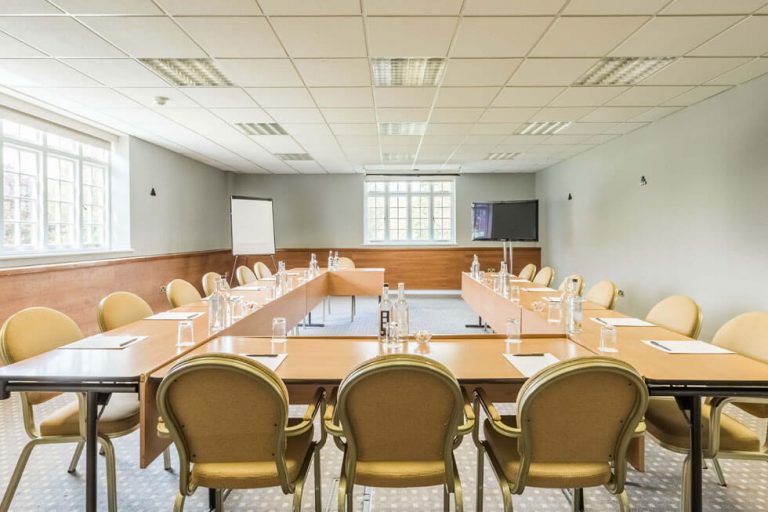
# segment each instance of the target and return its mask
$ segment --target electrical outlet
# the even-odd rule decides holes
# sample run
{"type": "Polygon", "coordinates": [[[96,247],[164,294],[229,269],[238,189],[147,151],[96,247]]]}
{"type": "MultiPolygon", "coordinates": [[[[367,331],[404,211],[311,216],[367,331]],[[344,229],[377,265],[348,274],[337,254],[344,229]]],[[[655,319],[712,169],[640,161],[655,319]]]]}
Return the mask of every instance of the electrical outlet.
{"type": "Polygon", "coordinates": [[[160,294],[164,296],[165,294],[166,296],[166,285],[162,285],[160,288],[160,294]]]}
{"type": "Polygon", "coordinates": [[[619,289],[617,293],[618,296],[620,297],[624,297],[624,295],[625,295],[623,290],[619,289]]]}

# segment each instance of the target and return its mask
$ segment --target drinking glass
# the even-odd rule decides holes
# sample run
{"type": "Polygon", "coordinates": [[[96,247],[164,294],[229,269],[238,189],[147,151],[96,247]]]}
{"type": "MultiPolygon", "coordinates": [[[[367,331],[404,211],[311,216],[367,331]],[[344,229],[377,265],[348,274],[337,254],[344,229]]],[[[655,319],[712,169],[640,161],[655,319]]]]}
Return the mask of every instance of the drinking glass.
{"type": "Polygon", "coordinates": [[[415,334],[415,338],[418,343],[421,344],[427,344],[431,340],[432,334],[427,330],[425,330],[421,329],[423,330],[418,330],[415,334]]]}
{"type": "Polygon", "coordinates": [[[236,322],[243,318],[246,315],[247,309],[246,303],[243,297],[237,296],[231,298],[231,313],[232,323],[236,322]]]}
{"type": "Polygon", "coordinates": [[[604,352],[613,353],[618,352],[617,343],[617,332],[615,327],[611,325],[605,325],[601,327],[600,334],[600,342],[599,351],[604,352]]]}
{"type": "Polygon", "coordinates": [[[178,322],[177,347],[188,347],[194,345],[194,323],[190,320],[183,320],[178,322]]]}
{"type": "Polygon", "coordinates": [[[272,343],[283,343],[287,341],[286,334],[286,319],[283,317],[275,317],[272,321],[272,343]]]}
{"type": "Polygon", "coordinates": [[[520,302],[520,287],[518,286],[510,286],[509,289],[509,298],[511,302],[515,304],[519,304],[520,302]]]}
{"type": "Polygon", "coordinates": [[[547,310],[547,321],[550,323],[557,324],[561,323],[562,319],[562,306],[560,302],[549,302],[547,310]]]}
{"type": "Polygon", "coordinates": [[[272,286],[268,285],[266,287],[266,293],[265,302],[270,302],[275,299],[276,293],[276,286],[272,286]]]}
{"type": "Polygon", "coordinates": [[[387,326],[387,338],[386,343],[389,345],[400,345],[401,339],[399,334],[398,323],[394,321],[390,321],[387,326]]]}
{"type": "Polygon", "coordinates": [[[514,344],[521,344],[520,320],[517,318],[511,318],[506,321],[506,336],[507,334],[506,342],[514,344]]]}

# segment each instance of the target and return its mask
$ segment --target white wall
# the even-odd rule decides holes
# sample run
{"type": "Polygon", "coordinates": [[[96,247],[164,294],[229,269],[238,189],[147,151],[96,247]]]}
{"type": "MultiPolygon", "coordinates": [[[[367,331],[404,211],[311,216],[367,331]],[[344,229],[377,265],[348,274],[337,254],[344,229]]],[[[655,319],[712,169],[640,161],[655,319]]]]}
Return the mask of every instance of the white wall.
{"type": "Polygon", "coordinates": [[[576,272],[584,274],[588,286],[601,279],[613,279],[626,294],[616,308],[635,315],[644,315],[651,306],[669,294],[687,294],[701,304],[704,314],[703,338],[709,338],[723,322],[742,312],[768,309],[768,274],[765,270],[768,251],[768,76],[753,81],[536,174],[536,193],[541,198],[543,262],[555,266],[559,277],[576,272]],[[648,186],[639,186],[641,176],[647,177],[648,186]]]}
{"type": "MultiPolygon", "coordinates": [[[[276,245],[281,248],[326,247],[357,247],[363,245],[363,189],[364,177],[360,175],[258,175],[232,174],[230,189],[232,194],[274,199],[274,210],[276,230],[276,245]]],[[[534,174],[471,174],[458,177],[456,181],[457,225],[457,246],[475,245],[488,246],[490,243],[471,243],[471,221],[470,206],[473,201],[534,198],[534,174]]]]}

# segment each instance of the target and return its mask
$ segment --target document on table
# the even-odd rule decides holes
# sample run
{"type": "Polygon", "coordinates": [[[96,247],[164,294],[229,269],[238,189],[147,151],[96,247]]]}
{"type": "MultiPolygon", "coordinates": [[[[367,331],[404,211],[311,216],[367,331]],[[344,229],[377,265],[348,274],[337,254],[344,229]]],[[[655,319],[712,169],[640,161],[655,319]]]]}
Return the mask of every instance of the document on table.
{"type": "Polygon", "coordinates": [[[550,292],[555,291],[554,289],[546,287],[533,287],[529,288],[523,288],[524,291],[533,292],[550,292]]]}
{"type": "Polygon", "coordinates": [[[264,290],[267,288],[265,286],[253,285],[243,285],[245,286],[240,286],[236,288],[236,290],[241,291],[259,291],[264,290]]]}
{"type": "Polygon", "coordinates": [[[510,279],[509,282],[522,283],[524,283],[531,282],[525,279],[510,279]]]}
{"type": "Polygon", "coordinates": [[[137,342],[147,338],[147,336],[126,335],[122,336],[108,335],[94,335],[58,348],[63,349],[102,349],[121,350],[137,342]]]}
{"type": "Polygon", "coordinates": [[[548,352],[542,354],[503,354],[506,359],[522,374],[527,377],[530,377],[541,370],[558,362],[560,360],[548,352]]]}
{"type": "Polygon", "coordinates": [[[192,320],[197,318],[205,314],[201,312],[163,312],[144,318],[147,320],[173,320],[177,321],[186,320],[192,320]]]}
{"type": "Polygon", "coordinates": [[[286,358],[288,354],[253,354],[243,353],[238,355],[240,355],[259,362],[273,371],[275,371],[282,363],[286,358]]]}
{"type": "Polygon", "coordinates": [[[617,327],[650,327],[655,325],[653,324],[641,319],[630,317],[595,317],[591,320],[601,325],[617,327]]]}
{"type": "Polygon", "coordinates": [[[562,301],[562,297],[560,296],[547,296],[542,298],[544,299],[542,300],[549,302],[560,302],[562,301]]]}
{"type": "Polygon", "coordinates": [[[688,341],[680,340],[642,340],[642,342],[658,350],[672,354],[731,354],[734,352],[701,340],[688,341]]]}

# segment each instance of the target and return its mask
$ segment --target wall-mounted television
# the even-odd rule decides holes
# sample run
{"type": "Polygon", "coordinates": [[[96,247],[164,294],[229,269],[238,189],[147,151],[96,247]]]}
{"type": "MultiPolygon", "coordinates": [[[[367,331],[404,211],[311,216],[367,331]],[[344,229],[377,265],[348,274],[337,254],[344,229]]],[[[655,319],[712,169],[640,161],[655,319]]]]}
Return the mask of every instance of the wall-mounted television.
{"type": "Polygon", "coordinates": [[[515,201],[473,202],[472,207],[473,226],[472,241],[538,241],[538,200],[515,201]]]}

